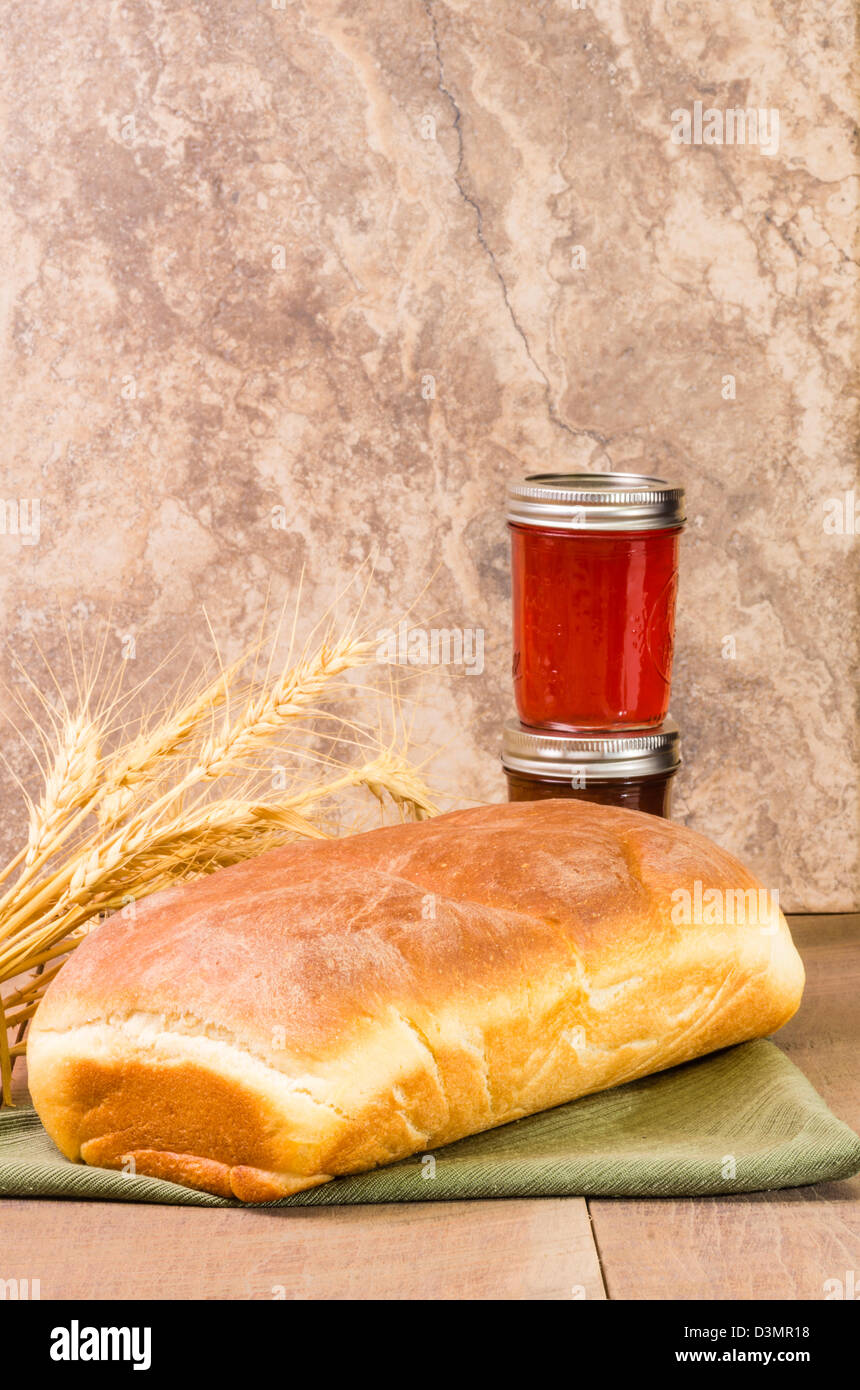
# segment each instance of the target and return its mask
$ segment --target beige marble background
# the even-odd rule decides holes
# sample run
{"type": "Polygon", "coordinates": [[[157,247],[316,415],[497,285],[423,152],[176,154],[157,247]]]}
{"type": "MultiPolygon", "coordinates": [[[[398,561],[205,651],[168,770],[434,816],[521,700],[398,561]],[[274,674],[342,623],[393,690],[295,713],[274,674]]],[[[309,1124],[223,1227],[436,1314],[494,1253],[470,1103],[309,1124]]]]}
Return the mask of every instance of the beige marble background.
{"type": "MultiPolygon", "coordinates": [[[[14,657],[38,664],[40,648],[68,682],[63,626],[70,616],[91,636],[107,623],[109,659],[131,632],[142,677],[176,644],[190,658],[207,646],[204,601],[228,652],[253,636],[264,606],[293,592],[302,567],[309,619],[375,549],[376,575],[368,612],[396,616],[429,585],[416,611],[487,632],[484,675],[427,674],[416,731],[441,752],[436,777],[458,797],[502,799],[498,731],[510,708],[504,480],[529,469],[628,468],[679,478],[689,490],[673,707],[685,740],[677,814],[741,855],[792,910],[848,909],[858,904],[854,695],[857,667],[856,536],[826,528],[852,480],[856,163],[852,150],[851,6],[844,0],[745,3],[524,0],[221,0],[36,1],[2,8],[0,242],[2,249],[3,500],[40,499],[40,539],[0,534],[0,675],[21,690],[14,657]],[[704,105],[777,108],[780,148],[673,145],[671,112],[704,105]]],[[[13,771],[26,778],[31,765],[12,728],[4,724],[4,848],[21,830],[13,771]]]]}

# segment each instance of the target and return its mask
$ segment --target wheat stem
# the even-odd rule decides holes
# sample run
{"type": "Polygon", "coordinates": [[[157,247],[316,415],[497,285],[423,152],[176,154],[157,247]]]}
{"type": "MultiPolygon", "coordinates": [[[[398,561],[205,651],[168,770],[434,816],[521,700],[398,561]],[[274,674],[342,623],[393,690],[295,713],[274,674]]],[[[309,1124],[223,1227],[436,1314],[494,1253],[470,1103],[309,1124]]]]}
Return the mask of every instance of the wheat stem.
{"type": "Polygon", "coordinates": [[[0,1092],[4,1104],[11,1106],[13,1102],[11,1097],[12,1075],[12,1062],[7,1021],[2,997],[0,997],[0,1092]]]}

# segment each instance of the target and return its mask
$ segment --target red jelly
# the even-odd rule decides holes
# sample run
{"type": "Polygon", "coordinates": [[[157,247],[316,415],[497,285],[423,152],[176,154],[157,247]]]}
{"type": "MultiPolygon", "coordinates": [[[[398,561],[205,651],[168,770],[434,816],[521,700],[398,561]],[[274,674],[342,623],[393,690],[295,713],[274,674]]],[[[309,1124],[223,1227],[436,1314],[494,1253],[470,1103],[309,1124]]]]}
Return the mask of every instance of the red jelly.
{"type": "Polygon", "coordinates": [[[607,729],[661,724],[669,707],[680,531],[684,523],[683,490],[659,479],[626,474],[535,475],[509,488],[508,515],[512,544],[514,651],[513,674],[517,710],[524,725],[561,729],[607,729]]]}

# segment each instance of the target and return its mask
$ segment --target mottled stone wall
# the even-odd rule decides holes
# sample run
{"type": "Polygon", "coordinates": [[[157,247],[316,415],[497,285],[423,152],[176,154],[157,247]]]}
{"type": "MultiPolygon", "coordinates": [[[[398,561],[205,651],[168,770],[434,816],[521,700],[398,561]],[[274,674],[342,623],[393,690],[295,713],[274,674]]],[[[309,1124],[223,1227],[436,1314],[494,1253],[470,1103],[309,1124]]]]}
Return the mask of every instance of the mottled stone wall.
{"type": "MultiPolygon", "coordinates": [[[[304,569],[306,613],[318,612],[374,547],[378,554],[370,611],[396,615],[429,584],[417,611],[487,632],[483,676],[427,675],[417,729],[428,742],[447,743],[436,776],[459,797],[501,798],[497,732],[510,707],[504,479],[525,470],[617,467],[663,473],[687,485],[691,520],[683,553],[674,707],[687,754],[677,813],[746,859],[789,908],[819,910],[857,906],[856,760],[851,750],[856,662],[856,540],[832,503],[852,487],[850,390],[855,350],[852,239],[858,168],[852,152],[851,9],[848,0],[746,4],[451,0],[127,2],[36,0],[2,10],[3,500],[40,499],[40,539],[0,534],[2,676],[14,685],[13,652],[31,659],[37,641],[67,679],[61,615],[80,617],[86,636],[107,618],[111,649],[133,632],[142,676],[178,641],[181,654],[206,649],[203,602],[230,651],[253,636],[268,592],[277,606],[304,569]],[[672,143],[673,110],[776,108],[779,147],[672,143]]],[[[7,846],[21,826],[10,779],[3,833],[7,846]]],[[[29,764],[8,727],[3,750],[22,774],[29,764]]]]}

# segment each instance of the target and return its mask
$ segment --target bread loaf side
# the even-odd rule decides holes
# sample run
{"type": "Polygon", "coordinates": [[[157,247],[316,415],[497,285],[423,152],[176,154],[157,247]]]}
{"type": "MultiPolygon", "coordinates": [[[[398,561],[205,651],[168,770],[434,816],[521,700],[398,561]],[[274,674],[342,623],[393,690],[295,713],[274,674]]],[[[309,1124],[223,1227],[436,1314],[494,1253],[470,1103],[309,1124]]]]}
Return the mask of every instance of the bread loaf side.
{"type": "Polygon", "coordinates": [[[32,1097],[46,1129],[69,1159],[128,1168],[245,1201],[265,1201],[416,1153],[769,1032],[791,1018],[800,1000],[804,973],[784,919],[757,882],[735,859],[692,830],[650,816],[571,800],[488,806],[338,840],[289,846],[145,901],[133,917],[114,916],[80,946],[49,989],[32,1025],[27,1056],[32,1097]]]}

